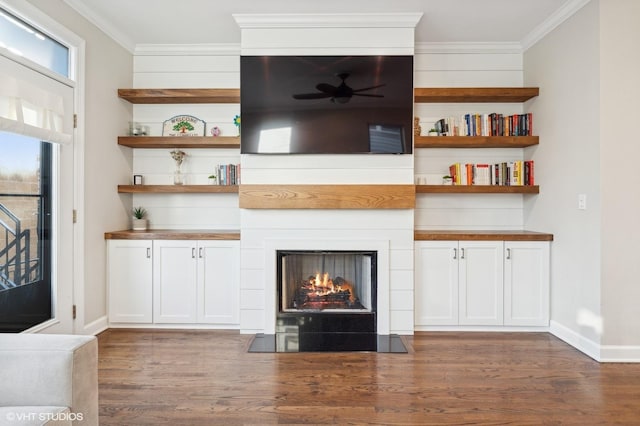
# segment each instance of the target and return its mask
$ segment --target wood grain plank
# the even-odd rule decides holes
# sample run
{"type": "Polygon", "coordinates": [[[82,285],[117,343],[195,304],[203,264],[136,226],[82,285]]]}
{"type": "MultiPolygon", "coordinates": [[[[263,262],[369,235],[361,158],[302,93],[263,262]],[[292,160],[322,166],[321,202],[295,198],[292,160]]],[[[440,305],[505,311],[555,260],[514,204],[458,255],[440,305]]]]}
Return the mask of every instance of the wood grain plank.
{"type": "Polygon", "coordinates": [[[240,185],[239,198],[240,208],[251,209],[411,209],[415,207],[415,196],[414,185],[246,185],[240,185]]]}
{"type": "Polygon", "coordinates": [[[123,230],[106,232],[103,237],[107,239],[144,240],[153,240],[157,239],[166,240],[240,240],[240,230],[180,230],[158,229],[144,230],[146,231],[123,230]]]}
{"type": "Polygon", "coordinates": [[[414,93],[415,103],[485,103],[489,102],[494,103],[517,103],[524,102],[539,95],[539,88],[535,87],[484,87],[480,88],[415,88],[414,93]]]}
{"type": "Polygon", "coordinates": [[[558,424],[587,425],[640,424],[640,364],[600,364],[548,333],[419,332],[401,338],[410,351],[405,354],[358,352],[312,353],[247,353],[247,347],[253,337],[233,331],[155,330],[151,331],[110,329],[98,336],[99,421],[101,426],[140,425],[205,425],[332,424],[423,425],[498,424],[523,425],[558,424]]]}
{"type": "Polygon", "coordinates": [[[553,234],[533,231],[521,230],[484,230],[480,231],[472,230],[416,230],[414,233],[414,240],[418,241],[423,240],[427,240],[436,241],[440,240],[449,241],[461,240],[482,241],[553,241],[553,234]]]}
{"type": "Polygon", "coordinates": [[[118,145],[134,148],[209,148],[217,149],[228,148],[240,149],[240,137],[234,137],[222,136],[216,137],[196,136],[180,137],[158,136],[120,136],[118,139],[118,145]]]}
{"type": "Polygon", "coordinates": [[[433,193],[468,194],[479,194],[483,193],[506,194],[539,194],[539,185],[521,186],[486,185],[416,185],[416,193],[433,193]]]}
{"type": "Polygon", "coordinates": [[[214,88],[206,89],[206,88],[165,89],[141,89],[118,89],[118,96],[134,104],[169,104],[192,103],[240,103],[240,89],[214,88]]]}
{"type": "Polygon", "coordinates": [[[441,136],[419,136],[414,138],[414,147],[417,148],[523,148],[540,144],[538,136],[441,136]]]}
{"type": "Polygon", "coordinates": [[[118,193],[238,193],[238,185],[118,185],[118,193]]]}

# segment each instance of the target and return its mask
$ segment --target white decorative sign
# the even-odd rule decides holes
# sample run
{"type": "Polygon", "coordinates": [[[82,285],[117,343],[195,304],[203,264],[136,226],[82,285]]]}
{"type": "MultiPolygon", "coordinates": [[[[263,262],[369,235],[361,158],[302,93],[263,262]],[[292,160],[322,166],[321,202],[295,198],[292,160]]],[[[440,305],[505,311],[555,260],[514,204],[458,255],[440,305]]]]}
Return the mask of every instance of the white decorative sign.
{"type": "Polygon", "coordinates": [[[205,132],[205,122],[193,116],[187,115],[178,115],[163,122],[163,136],[204,136],[205,132]]]}

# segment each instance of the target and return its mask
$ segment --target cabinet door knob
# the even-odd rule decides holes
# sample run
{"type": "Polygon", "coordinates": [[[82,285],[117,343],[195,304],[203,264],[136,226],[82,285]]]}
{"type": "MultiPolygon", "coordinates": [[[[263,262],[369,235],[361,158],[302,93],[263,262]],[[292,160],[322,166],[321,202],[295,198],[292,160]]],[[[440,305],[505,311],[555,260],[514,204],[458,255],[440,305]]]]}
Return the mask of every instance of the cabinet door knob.
{"type": "Polygon", "coordinates": [[[195,250],[196,250],[194,246],[192,249],[192,258],[195,259],[196,257],[195,250]]]}
{"type": "Polygon", "coordinates": [[[460,251],[461,252],[460,259],[465,259],[465,249],[463,248],[461,248],[460,251]]]}
{"type": "Polygon", "coordinates": [[[511,259],[511,250],[512,249],[508,248],[506,250],[506,259],[509,260],[511,259]]]}
{"type": "Polygon", "coordinates": [[[198,250],[198,256],[199,258],[203,258],[203,249],[201,246],[198,250]]]}
{"type": "Polygon", "coordinates": [[[457,259],[457,248],[454,248],[453,251],[453,259],[457,259]]]}
{"type": "Polygon", "coordinates": [[[146,251],[146,256],[147,258],[151,258],[151,248],[147,248],[146,251]]]}

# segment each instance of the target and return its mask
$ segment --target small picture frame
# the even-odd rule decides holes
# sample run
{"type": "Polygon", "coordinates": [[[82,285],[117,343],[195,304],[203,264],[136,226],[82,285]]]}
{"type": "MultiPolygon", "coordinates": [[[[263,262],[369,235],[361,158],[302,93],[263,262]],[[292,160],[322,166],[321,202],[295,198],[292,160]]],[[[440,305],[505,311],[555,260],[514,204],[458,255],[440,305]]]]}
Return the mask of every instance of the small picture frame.
{"type": "Polygon", "coordinates": [[[142,175],[134,175],[133,178],[133,184],[136,185],[142,185],[143,183],[142,184],[143,179],[142,175]]]}

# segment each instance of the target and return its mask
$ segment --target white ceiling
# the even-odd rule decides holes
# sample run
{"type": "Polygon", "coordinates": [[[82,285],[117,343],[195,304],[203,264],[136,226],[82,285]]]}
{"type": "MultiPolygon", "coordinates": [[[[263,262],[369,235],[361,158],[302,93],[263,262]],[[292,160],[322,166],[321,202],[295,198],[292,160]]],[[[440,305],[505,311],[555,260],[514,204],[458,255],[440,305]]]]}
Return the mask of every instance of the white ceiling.
{"type": "Polygon", "coordinates": [[[512,43],[525,47],[530,41],[542,35],[590,0],[340,0],[116,0],[64,0],[71,6],[126,48],[133,52],[141,45],[156,44],[188,45],[197,44],[240,44],[240,30],[231,14],[254,13],[282,14],[287,13],[351,13],[422,12],[423,16],[416,28],[416,43],[512,43]]]}

